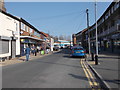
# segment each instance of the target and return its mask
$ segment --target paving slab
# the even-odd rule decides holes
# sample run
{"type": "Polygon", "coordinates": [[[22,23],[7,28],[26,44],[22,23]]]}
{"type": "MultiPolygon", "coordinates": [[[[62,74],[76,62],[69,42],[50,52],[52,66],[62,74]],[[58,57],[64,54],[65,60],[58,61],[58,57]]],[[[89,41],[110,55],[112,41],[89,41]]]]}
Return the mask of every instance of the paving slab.
{"type": "Polygon", "coordinates": [[[103,53],[105,54],[99,54],[98,60],[99,64],[97,65],[95,65],[95,61],[93,61],[92,62],[91,57],[88,56],[87,60],[88,62],[96,71],[103,79],[109,86],[111,88],[119,88],[120,90],[120,78],[119,71],[120,73],[119,66],[119,59],[120,59],[118,55],[112,54],[106,53],[108,54],[103,53]]]}

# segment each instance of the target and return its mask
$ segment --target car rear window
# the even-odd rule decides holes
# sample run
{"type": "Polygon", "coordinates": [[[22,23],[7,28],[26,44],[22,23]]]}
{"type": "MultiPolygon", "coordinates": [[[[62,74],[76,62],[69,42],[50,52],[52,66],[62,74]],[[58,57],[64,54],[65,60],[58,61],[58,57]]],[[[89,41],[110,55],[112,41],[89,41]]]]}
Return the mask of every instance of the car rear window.
{"type": "Polygon", "coordinates": [[[74,50],[83,50],[83,48],[74,48],[74,50]]]}

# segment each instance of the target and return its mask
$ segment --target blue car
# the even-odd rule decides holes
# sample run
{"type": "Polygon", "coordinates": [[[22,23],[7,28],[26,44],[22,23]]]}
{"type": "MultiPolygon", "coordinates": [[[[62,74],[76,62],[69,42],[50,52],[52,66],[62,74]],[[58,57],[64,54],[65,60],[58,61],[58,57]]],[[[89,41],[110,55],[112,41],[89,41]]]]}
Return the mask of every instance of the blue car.
{"type": "Polygon", "coordinates": [[[86,52],[83,47],[73,47],[72,50],[72,56],[77,56],[86,57],[86,52]]]}

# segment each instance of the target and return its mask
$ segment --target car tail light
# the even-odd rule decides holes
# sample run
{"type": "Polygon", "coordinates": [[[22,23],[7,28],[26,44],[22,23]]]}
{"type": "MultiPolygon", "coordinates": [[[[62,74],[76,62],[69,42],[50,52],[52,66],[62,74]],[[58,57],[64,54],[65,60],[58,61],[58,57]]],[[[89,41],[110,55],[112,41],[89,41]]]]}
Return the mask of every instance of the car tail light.
{"type": "Polygon", "coordinates": [[[86,51],[82,51],[82,53],[86,53],[86,51]]]}

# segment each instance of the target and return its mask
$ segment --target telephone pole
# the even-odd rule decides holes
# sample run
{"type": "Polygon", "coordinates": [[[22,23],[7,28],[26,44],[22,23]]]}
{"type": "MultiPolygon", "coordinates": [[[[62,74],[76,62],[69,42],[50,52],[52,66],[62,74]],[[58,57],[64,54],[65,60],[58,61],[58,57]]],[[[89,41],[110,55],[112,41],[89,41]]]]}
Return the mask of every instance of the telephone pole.
{"type": "Polygon", "coordinates": [[[98,41],[97,28],[97,0],[95,0],[95,16],[96,28],[96,50],[95,61],[95,65],[98,65],[98,41]]]}
{"type": "Polygon", "coordinates": [[[89,26],[89,15],[88,11],[90,10],[86,9],[87,19],[87,23],[88,35],[88,42],[89,52],[89,56],[91,53],[90,43],[90,39],[89,26]]]}

